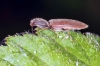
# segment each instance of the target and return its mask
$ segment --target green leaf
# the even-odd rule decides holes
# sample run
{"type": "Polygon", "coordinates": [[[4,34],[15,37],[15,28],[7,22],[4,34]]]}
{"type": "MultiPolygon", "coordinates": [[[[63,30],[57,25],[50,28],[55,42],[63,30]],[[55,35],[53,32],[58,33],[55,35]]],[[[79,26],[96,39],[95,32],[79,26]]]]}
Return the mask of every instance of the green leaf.
{"type": "Polygon", "coordinates": [[[99,61],[100,61],[100,43],[100,37],[91,33],[86,33],[85,35],[79,32],[71,31],[69,32],[71,33],[63,32],[56,32],[52,30],[44,29],[46,30],[37,29],[37,35],[29,34],[27,33],[22,36],[15,34],[17,35],[7,37],[6,40],[6,42],[8,46],[1,46],[0,49],[0,56],[1,62],[0,60],[0,65],[4,63],[6,63],[6,65],[4,66],[7,66],[7,64],[14,66],[98,66],[100,65],[99,61]]]}

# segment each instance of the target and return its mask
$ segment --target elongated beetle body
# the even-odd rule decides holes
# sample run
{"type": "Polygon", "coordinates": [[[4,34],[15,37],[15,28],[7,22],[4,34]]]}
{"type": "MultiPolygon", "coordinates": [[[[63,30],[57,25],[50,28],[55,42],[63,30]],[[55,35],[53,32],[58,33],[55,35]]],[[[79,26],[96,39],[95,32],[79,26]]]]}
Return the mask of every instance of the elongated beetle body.
{"type": "Polygon", "coordinates": [[[40,28],[49,28],[54,30],[55,31],[69,30],[79,30],[83,29],[88,28],[88,25],[80,21],[71,19],[52,19],[48,21],[44,19],[40,18],[35,18],[31,20],[30,23],[31,27],[36,26],[40,28]]]}
{"type": "Polygon", "coordinates": [[[49,20],[51,28],[55,30],[56,31],[69,30],[79,30],[84,29],[88,27],[88,25],[86,25],[86,24],[82,22],[77,20],[67,19],[52,19],[50,20],[49,20]]]}

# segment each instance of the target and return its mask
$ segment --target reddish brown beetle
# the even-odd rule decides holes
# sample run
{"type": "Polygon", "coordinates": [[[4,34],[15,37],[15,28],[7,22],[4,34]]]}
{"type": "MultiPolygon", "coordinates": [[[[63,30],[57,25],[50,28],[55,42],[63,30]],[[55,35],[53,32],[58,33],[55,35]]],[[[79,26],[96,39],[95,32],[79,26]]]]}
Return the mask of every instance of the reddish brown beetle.
{"type": "Polygon", "coordinates": [[[46,19],[39,18],[35,18],[30,21],[30,25],[33,27],[34,26],[36,26],[40,28],[48,28],[52,29],[56,31],[69,30],[79,30],[83,29],[88,28],[88,25],[80,21],[71,19],[52,19],[48,21],[44,20],[46,19]]]}
{"type": "Polygon", "coordinates": [[[69,30],[79,30],[84,29],[88,27],[88,25],[82,22],[77,20],[67,19],[53,19],[49,20],[51,28],[56,31],[69,30]]]}

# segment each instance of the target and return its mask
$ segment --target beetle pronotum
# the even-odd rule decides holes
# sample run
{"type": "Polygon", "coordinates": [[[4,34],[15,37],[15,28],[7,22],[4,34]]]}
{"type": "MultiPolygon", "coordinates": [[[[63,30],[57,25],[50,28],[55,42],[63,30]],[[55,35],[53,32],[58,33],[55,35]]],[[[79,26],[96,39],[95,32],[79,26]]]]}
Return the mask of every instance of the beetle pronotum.
{"type": "Polygon", "coordinates": [[[32,28],[32,34],[33,32],[33,27],[35,26],[41,28],[48,28],[49,26],[48,20],[47,22],[45,19],[41,18],[35,18],[30,21],[30,25],[32,28]]]}
{"type": "Polygon", "coordinates": [[[71,19],[52,19],[48,21],[42,18],[35,18],[31,20],[30,23],[31,27],[36,26],[40,28],[49,28],[54,30],[55,31],[69,30],[79,30],[83,29],[88,28],[88,25],[80,21],[71,19]]]}

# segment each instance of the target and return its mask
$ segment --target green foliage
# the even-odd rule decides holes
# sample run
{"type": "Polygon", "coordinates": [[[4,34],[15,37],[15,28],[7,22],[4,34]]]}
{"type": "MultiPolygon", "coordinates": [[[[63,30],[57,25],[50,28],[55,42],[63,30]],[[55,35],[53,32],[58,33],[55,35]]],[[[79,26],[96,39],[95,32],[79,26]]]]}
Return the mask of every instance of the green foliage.
{"type": "Polygon", "coordinates": [[[51,30],[46,29],[44,30],[38,29],[37,35],[29,34],[27,33],[22,36],[15,34],[17,35],[7,37],[6,40],[7,40],[6,42],[8,46],[1,46],[0,49],[0,66],[100,66],[100,62],[99,64],[100,58],[100,37],[96,35],[90,33],[86,33],[86,35],[79,33],[81,32],[70,31],[69,35],[67,32],[55,32],[51,30]]]}

